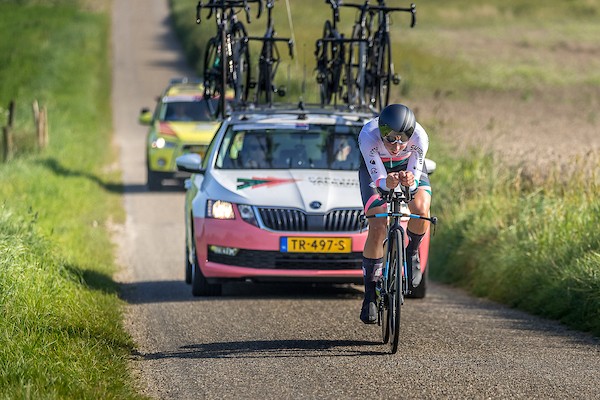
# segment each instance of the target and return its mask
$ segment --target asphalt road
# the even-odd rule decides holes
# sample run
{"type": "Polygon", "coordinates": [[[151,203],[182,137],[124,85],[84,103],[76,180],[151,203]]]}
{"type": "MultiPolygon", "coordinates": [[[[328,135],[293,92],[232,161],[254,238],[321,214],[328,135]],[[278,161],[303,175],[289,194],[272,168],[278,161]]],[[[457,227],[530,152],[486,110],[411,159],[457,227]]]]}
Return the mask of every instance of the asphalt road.
{"type": "Polygon", "coordinates": [[[362,325],[358,319],[361,296],[360,288],[350,286],[322,287],[286,285],[255,285],[237,284],[226,287],[224,296],[217,298],[194,298],[184,280],[184,257],[183,192],[176,189],[152,194],[145,189],[144,145],[146,129],[136,123],[140,107],[153,105],[155,98],[171,76],[193,75],[187,67],[169,26],[167,0],[115,0],[113,15],[114,76],[113,93],[114,126],[126,190],[123,198],[128,220],[114,235],[120,246],[119,260],[124,270],[117,278],[123,284],[123,297],[128,302],[126,325],[139,346],[130,363],[139,376],[140,392],[162,399],[231,398],[394,398],[543,399],[600,398],[600,342],[586,335],[569,330],[556,323],[544,320],[486,301],[470,297],[455,289],[434,284],[425,300],[409,300],[403,308],[400,350],[396,355],[389,355],[387,346],[380,344],[378,327],[362,325]]]}

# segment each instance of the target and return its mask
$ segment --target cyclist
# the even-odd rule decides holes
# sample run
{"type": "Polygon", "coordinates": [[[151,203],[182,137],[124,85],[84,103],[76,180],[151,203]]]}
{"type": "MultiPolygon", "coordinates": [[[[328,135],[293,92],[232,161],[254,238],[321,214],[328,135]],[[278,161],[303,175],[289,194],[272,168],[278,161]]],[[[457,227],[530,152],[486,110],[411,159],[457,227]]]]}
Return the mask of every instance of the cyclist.
{"type": "MultiPolygon", "coordinates": [[[[427,133],[417,121],[414,114],[407,106],[400,104],[391,104],[384,108],[379,116],[367,122],[361,130],[358,140],[362,156],[359,171],[359,179],[362,199],[366,216],[386,212],[387,205],[380,195],[380,191],[392,190],[400,184],[409,187],[413,198],[409,205],[411,213],[428,217],[431,200],[431,187],[425,165],[425,158],[428,148],[429,142],[427,133]]],[[[376,284],[382,273],[383,245],[387,232],[387,220],[383,218],[371,218],[369,222],[368,234],[363,252],[363,270],[365,293],[360,315],[360,319],[367,324],[373,324],[377,321],[376,294],[376,284]]],[[[409,241],[406,251],[408,266],[412,271],[412,284],[415,288],[420,284],[422,277],[418,252],[419,245],[427,229],[426,221],[412,218],[408,224],[407,234],[409,241]]]]}

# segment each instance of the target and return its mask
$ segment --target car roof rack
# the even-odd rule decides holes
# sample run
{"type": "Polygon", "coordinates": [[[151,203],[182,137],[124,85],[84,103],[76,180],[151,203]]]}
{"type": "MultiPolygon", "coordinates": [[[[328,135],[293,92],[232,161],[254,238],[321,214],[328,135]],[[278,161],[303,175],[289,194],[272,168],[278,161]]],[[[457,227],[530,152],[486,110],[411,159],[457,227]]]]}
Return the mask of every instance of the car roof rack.
{"type": "Polygon", "coordinates": [[[238,108],[233,110],[229,113],[228,117],[234,120],[243,121],[247,121],[251,120],[253,116],[258,116],[266,118],[287,115],[295,115],[298,121],[308,120],[309,116],[315,117],[316,116],[342,118],[346,120],[363,123],[370,119],[376,117],[377,113],[373,111],[363,112],[358,112],[355,110],[350,110],[346,107],[323,107],[320,105],[306,105],[302,103],[294,104],[287,104],[277,103],[277,107],[273,105],[261,107],[261,106],[250,107],[243,109],[238,108]]]}
{"type": "Polygon", "coordinates": [[[283,114],[297,114],[300,119],[304,119],[306,114],[315,115],[329,115],[334,114],[340,116],[357,116],[363,118],[373,118],[379,114],[374,109],[366,108],[359,109],[350,107],[346,105],[335,105],[322,106],[319,104],[307,104],[302,101],[296,104],[290,103],[274,103],[271,105],[257,105],[252,103],[234,106],[229,115],[258,114],[268,115],[283,114]]]}

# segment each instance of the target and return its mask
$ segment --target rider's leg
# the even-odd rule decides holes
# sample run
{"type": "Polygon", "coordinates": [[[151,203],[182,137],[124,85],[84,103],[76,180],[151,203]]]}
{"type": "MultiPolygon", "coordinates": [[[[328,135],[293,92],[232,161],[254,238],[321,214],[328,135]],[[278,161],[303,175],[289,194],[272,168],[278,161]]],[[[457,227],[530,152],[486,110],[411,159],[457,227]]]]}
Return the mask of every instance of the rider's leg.
{"type": "MultiPolygon", "coordinates": [[[[387,231],[387,218],[368,218],[369,228],[363,252],[363,272],[365,288],[365,294],[360,315],[360,319],[365,323],[371,324],[376,323],[377,317],[377,308],[375,304],[376,296],[375,289],[376,283],[381,274],[381,268],[383,253],[383,244],[387,231]]],[[[366,216],[387,212],[387,207],[386,203],[381,198],[378,192],[372,184],[371,178],[364,162],[361,157],[361,164],[359,168],[359,179],[361,196],[366,216]]]]}
{"type": "MultiPolygon", "coordinates": [[[[377,312],[375,304],[376,298],[376,282],[380,279],[382,271],[383,245],[382,246],[386,233],[386,218],[369,219],[369,229],[363,253],[363,261],[362,266],[365,290],[363,302],[361,309],[360,319],[365,323],[376,323],[377,312]]],[[[385,212],[386,208],[384,205],[370,209],[366,214],[369,215],[385,212]]]]}
{"type": "MultiPolygon", "coordinates": [[[[423,237],[427,230],[429,222],[425,220],[417,219],[410,219],[408,226],[407,233],[409,241],[406,251],[406,255],[412,270],[412,285],[416,287],[420,284],[422,277],[418,252],[419,247],[423,237]]],[[[419,188],[413,198],[409,205],[410,210],[412,214],[428,217],[430,208],[431,198],[430,188],[426,186],[419,188]]]]}

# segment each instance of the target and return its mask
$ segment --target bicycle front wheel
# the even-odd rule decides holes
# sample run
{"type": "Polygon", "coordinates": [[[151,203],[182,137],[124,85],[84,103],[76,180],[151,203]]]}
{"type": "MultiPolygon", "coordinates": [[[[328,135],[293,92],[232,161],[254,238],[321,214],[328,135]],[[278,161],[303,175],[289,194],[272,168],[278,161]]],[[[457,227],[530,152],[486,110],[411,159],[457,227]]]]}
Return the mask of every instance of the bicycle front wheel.
{"type": "Polygon", "coordinates": [[[403,251],[401,242],[402,238],[400,232],[396,231],[390,241],[391,242],[388,249],[389,261],[388,269],[387,305],[387,321],[389,328],[389,341],[391,353],[394,354],[397,352],[399,340],[400,330],[401,306],[403,301],[402,282],[403,251]]]}
{"type": "Polygon", "coordinates": [[[388,299],[387,290],[388,286],[387,273],[389,266],[387,261],[391,259],[388,251],[389,247],[389,240],[386,239],[384,242],[384,257],[383,262],[384,272],[384,276],[382,277],[381,286],[378,299],[378,323],[380,324],[382,331],[382,340],[383,344],[387,344],[389,341],[389,332],[390,332],[388,320],[388,304],[387,297],[388,299]]]}

